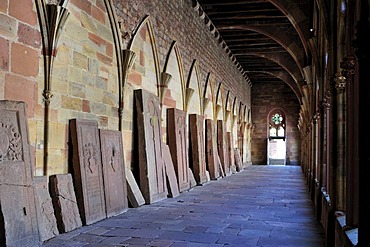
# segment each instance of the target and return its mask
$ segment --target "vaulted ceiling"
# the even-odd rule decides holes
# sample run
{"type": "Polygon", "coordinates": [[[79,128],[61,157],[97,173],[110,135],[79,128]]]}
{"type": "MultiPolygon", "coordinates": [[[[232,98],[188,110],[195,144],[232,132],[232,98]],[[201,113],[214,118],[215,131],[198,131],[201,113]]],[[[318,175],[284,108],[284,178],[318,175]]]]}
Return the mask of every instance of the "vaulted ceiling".
{"type": "Polygon", "coordinates": [[[250,85],[257,83],[282,81],[288,84],[295,93],[301,102],[303,87],[306,84],[305,79],[304,70],[309,56],[308,42],[310,34],[310,29],[308,19],[309,5],[307,0],[211,0],[193,0],[193,7],[205,21],[205,23],[234,62],[250,81],[250,85]]]}

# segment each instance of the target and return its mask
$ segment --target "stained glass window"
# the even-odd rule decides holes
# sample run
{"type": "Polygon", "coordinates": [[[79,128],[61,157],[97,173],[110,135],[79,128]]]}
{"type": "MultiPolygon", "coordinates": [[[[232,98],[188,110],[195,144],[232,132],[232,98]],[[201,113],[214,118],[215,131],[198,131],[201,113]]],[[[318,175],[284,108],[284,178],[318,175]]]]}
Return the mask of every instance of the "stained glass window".
{"type": "Polygon", "coordinates": [[[281,111],[279,111],[272,113],[270,116],[269,133],[270,137],[277,138],[285,138],[285,120],[283,115],[281,111]]]}
{"type": "Polygon", "coordinates": [[[276,113],[271,119],[275,124],[276,125],[280,125],[283,120],[283,117],[278,113],[276,113]]]}

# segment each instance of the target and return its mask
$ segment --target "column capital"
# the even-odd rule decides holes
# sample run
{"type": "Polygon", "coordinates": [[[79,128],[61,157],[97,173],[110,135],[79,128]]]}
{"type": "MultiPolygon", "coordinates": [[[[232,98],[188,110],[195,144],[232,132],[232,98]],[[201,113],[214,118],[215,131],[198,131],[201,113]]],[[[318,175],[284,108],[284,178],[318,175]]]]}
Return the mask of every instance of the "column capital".
{"type": "Polygon", "coordinates": [[[356,60],[355,56],[351,55],[346,57],[345,57],[340,64],[340,67],[343,69],[341,73],[345,78],[350,79],[350,77],[354,75],[355,71],[356,60]]]}
{"type": "Polygon", "coordinates": [[[336,73],[335,78],[334,76],[335,87],[337,91],[338,94],[344,92],[344,91],[346,87],[346,77],[341,74],[343,73],[338,73],[340,72],[336,73]]]}

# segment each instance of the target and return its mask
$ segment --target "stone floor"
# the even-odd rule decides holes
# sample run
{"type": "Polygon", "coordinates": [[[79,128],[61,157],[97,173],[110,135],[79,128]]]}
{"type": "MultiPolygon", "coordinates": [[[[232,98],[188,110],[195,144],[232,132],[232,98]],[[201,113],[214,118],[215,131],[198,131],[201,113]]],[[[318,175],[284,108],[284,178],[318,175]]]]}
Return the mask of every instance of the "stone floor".
{"type": "Polygon", "coordinates": [[[192,247],[215,246],[238,246],[246,247],[250,246],[289,247],[324,247],[324,236],[320,224],[315,221],[313,205],[309,198],[304,178],[299,166],[251,166],[243,171],[219,180],[210,182],[202,186],[198,186],[189,191],[183,192],[179,197],[166,199],[151,205],[145,205],[139,208],[131,208],[123,214],[86,226],[77,229],[71,232],[62,234],[48,241],[44,242],[43,246],[158,246],[163,247],[167,246],[176,247],[188,246],[192,247]]]}

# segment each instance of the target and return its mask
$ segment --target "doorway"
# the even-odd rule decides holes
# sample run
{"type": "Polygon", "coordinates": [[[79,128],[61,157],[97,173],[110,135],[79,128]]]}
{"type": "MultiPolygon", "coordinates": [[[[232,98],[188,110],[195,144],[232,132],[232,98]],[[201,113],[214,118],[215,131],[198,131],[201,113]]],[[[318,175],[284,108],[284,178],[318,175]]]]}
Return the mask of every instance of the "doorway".
{"type": "Polygon", "coordinates": [[[268,143],[268,165],[285,165],[286,163],[286,144],[284,139],[280,138],[269,138],[268,143]]]}

